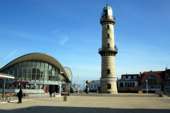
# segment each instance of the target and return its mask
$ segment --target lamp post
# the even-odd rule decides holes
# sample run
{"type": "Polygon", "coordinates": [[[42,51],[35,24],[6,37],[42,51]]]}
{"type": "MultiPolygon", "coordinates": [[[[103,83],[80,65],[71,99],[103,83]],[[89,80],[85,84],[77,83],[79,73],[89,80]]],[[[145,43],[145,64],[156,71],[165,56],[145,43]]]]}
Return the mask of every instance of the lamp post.
{"type": "Polygon", "coordinates": [[[80,91],[79,86],[79,75],[77,75],[77,92],[79,95],[79,89],[80,91]]]}
{"type": "MultiPolygon", "coordinates": [[[[63,88],[63,82],[61,82],[59,86],[60,86],[59,92],[61,95],[63,91],[62,86],[63,88]]],[[[60,75],[61,77],[64,73],[65,72],[60,71],[60,75]]]]}
{"type": "Polygon", "coordinates": [[[145,80],[146,84],[146,89],[148,95],[148,80],[147,79],[145,80]]]}
{"type": "Polygon", "coordinates": [[[6,79],[3,79],[3,92],[2,97],[4,101],[5,98],[5,91],[6,83],[6,79]]]}

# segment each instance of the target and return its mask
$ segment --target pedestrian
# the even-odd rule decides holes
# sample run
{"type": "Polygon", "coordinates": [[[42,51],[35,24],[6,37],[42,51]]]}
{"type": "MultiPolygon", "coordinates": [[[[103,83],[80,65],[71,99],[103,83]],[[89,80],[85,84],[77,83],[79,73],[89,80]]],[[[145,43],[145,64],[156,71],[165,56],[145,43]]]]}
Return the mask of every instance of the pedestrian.
{"type": "Polygon", "coordinates": [[[87,84],[86,87],[85,91],[88,95],[89,91],[89,88],[87,84]]]}
{"type": "Polygon", "coordinates": [[[18,94],[17,92],[18,99],[18,103],[22,103],[23,92],[21,88],[20,87],[18,94]]]}
{"type": "Polygon", "coordinates": [[[53,89],[52,85],[49,85],[49,94],[51,98],[53,93],[53,89]]]}
{"type": "Polygon", "coordinates": [[[52,91],[49,91],[49,94],[51,98],[52,96],[52,91]]]}

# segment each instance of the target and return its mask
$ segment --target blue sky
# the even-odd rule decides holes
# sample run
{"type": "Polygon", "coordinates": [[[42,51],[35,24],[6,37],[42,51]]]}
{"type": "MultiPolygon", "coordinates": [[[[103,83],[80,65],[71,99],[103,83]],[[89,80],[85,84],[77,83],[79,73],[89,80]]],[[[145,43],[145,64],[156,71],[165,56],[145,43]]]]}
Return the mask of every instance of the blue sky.
{"type": "Polygon", "coordinates": [[[116,44],[120,52],[116,55],[117,76],[126,73],[136,73],[153,70],[164,70],[166,66],[170,68],[170,16],[170,1],[168,0],[0,0],[0,52],[0,65],[1,67],[10,61],[19,56],[32,52],[41,52],[46,53],[54,57],[58,60],[65,66],[71,67],[73,74],[74,81],[82,80],[100,79],[101,58],[97,51],[101,46],[101,26],[99,22],[102,9],[106,3],[106,1],[112,6],[114,14],[116,18],[116,26],[115,30],[116,44]]]}

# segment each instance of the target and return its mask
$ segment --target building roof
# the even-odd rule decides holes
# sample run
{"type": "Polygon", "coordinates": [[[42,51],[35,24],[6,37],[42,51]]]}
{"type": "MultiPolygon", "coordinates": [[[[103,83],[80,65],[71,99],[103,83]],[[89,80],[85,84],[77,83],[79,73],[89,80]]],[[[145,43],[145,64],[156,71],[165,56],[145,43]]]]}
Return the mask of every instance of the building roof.
{"type": "Polygon", "coordinates": [[[17,58],[13,60],[1,68],[0,71],[4,71],[3,70],[8,68],[16,64],[26,61],[41,61],[46,62],[60,69],[60,73],[65,76],[68,81],[69,79],[66,72],[65,72],[64,68],[60,63],[60,62],[53,57],[43,53],[30,53],[25,55],[24,55],[17,58]]]}
{"type": "Polygon", "coordinates": [[[155,73],[159,73],[157,74],[164,72],[162,71],[146,71],[142,73],[144,74],[148,74],[155,73]]]}
{"type": "Polygon", "coordinates": [[[163,77],[164,79],[164,73],[163,75],[164,71],[149,71],[141,73],[141,77],[140,80],[141,82],[145,82],[146,79],[151,76],[155,76],[157,78],[162,81],[163,77]]]}
{"type": "Polygon", "coordinates": [[[112,7],[110,5],[106,4],[107,5],[103,8],[103,12],[105,15],[105,13],[110,16],[113,16],[112,11],[112,7]]]}
{"type": "Polygon", "coordinates": [[[123,74],[120,76],[139,76],[139,74],[123,74]]]}

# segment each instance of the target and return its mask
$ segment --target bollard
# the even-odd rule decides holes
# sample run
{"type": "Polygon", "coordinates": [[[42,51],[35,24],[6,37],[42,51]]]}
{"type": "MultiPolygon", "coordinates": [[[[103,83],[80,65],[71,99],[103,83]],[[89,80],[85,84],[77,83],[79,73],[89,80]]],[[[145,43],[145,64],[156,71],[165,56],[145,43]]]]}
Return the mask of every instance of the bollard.
{"type": "Polygon", "coordinates": [[[67,101],[67,95],[64,95],[64,101],[67,101]]]}

